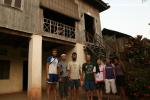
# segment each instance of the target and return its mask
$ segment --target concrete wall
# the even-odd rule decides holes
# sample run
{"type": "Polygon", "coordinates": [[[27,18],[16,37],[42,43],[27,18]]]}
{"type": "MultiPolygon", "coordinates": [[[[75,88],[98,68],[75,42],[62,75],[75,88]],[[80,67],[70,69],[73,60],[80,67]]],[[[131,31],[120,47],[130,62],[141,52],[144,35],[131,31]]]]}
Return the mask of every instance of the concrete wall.
{"type": "MultiPolygon", "coordinates": [[[[23,50],[27,50],[27,49],[11,47],[12,46],[6,46],[0,45],[0,48],[4,48],[8,50],[8,52],[7,56],[2,56],[1,54],[0,59],[3,60],[9,60],[10,62],[10,78],[7,80],[0,80],[0,94],[10,93],[17,92],[21,92],[23,88],[23,62],[29,59],[26,57],[21,57],[21,51],[23,50]]],[[[68,62],[72,60],[71,57],[71,56],[73,52],[77,52],[78,56],[77,61],[81,64],[82,64],[86,61],[84,59],[85,55],[84,50],[84,45],[77,43],[74,48],[72,48],[66,52],[68,57],[67,60],[68,62]]],[[[46,80],[45,75],[46,75],[45,70],[45,65],[47,60],[48,52],[44,52],[43,50],[42,65],[42,88],[46,89],[45,88],[46,85],[45,78],[46,80]]]]}
{"type": "Polygon", "coordinates": [[[84,14],[87,14],[93,17],[95,21],[95,31],[96,33],[101,35],[101,29],[100,20],[100,16],[99,11],[90,5],[84,2],[82,1],[84,0],[76,0],[76,4],[77,3],[79,7],[79,11],[80,21],[78,22],[76,22],[77,30],[77,41],[78,43],[82,43],[82,45],[85,40],[85,32],[84,34],[85,27],[84,14]]]}
{"type": "Polygon", "coordinates": [[[10,78],[7,80],[0,80],[0,94],[9,93],[15,92],[19,92],[22,91],[23,77],[23,62],[25,59],[21,57],[20,58],[20,53],[19,53],[21,49],[17,48],[16,48],[5,46],[0,45],[0,48],[6,48],[8,51],[8,55],[6,56],[0,56],[0,59],[3,60],[9,60],[10,62],[10,78]]]}

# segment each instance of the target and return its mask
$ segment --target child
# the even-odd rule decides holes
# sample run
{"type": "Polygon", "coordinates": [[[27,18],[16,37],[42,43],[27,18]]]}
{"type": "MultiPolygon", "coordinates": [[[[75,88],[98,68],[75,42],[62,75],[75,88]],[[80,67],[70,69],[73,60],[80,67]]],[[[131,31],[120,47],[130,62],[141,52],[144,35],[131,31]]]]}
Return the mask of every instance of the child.
{"type": "Polygon", "coordinates": [[[105,73],[105,84],[106,94],[108,94],[108,100],[109,100],[111,91],[112,91],[113,94],[116,94],[117,93],[115,81],[115,72],[114,67],[110,60],[111,59],[106,59],[105,73]]]}
{"type": "Polygon", "coordinates": [[[86,91],[86,93],[88,100],[93,100],[93,91],[95,87],[95,81],[94,74],[93,70],[94,72],[94,67],[95,67],[93,63],[91,61],[91,56],[90,55],[86,55],[86,63],[83,64],[82,68],[83,74],[84,84],[86,91]]]}
{"type": "Polygon", "coordinates": [[[96,89],[97,94],[98,98],[98,100],[102,100],[102,92],[104,85],[104,80],[105,72],[104,74],[105,70],[105,66],[104,62],[100,59],[97,59],[97,64],[95,73],[95,77],[96,89]]]}

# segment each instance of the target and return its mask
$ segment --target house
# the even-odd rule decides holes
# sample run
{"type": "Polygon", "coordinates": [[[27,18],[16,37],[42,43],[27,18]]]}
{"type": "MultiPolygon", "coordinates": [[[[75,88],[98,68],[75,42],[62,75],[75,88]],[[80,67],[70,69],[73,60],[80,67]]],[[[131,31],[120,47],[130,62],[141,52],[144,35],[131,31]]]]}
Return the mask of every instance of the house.
{"type": "Polygon", "coordinates": [[[126,48],[130,46],[130,39],[134,38],[133,37],[129,35],[116,31],[104,28],[102,31],[103,39],[105,43],[104,44],[106,45],[106,49],[108,50],[107,52],[109,53],[108,56],[118,56],[122,58],[125,56],[124,53],[126,50],[126,48]]]}
{"type": "MultiPolygon", "coordinates": [[[[35,93],[37,98],[41,98],[41,91],[45,86],[45,66],[47,57],[51,49],[56,48],[59,50],[59,54],[64,53],[64,52],[68,54],[68,61],[70,58],[71,54],[74,50],[78,55],[78,62],[84,62],[84,53],[85,55],[84,47],[88,47],[94,45],[93,40],[96,35],[100,37],[102,36],[101,31],[100,18],[99,13],[109,8],[109,6],[101,0],[0,0],[0,94],[11,93],[16,92],[27,91],[30,97],[34,99],[35,93]]],[[[102,42],[101,38],[97,38],[102,42]]]]}

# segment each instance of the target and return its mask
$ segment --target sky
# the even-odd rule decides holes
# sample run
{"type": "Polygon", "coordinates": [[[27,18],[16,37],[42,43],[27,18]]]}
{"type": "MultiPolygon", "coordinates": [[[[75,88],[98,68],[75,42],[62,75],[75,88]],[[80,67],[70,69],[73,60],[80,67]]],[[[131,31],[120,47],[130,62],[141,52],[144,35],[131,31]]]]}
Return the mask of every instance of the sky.
{"type": "Polygon", "coordinates": [[[107,10],[101,13],[100,13],[102,29],[105,28],[121,32],[127,34],[128,34],[134,37],[138,35],[142,35],[147,38],[150,39],[150,24],[149,26],[150,20],[150,0],[143,0],[146,1],[142,3],[142,0],[102,0],[105,2],[110,4],[108,5],[112,6],[107,10]]]}

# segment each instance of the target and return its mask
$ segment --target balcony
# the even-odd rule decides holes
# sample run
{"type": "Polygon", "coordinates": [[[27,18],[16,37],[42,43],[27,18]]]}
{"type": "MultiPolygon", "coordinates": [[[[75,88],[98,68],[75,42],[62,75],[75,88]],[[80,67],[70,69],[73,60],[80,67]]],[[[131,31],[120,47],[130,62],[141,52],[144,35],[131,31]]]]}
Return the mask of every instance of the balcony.
{"type": "Polygon", "coordinates": [[[76,42],[75,35],[76,31],[75,33],[75,27],[70,26],[56,21],[46,18],[44,18],[43,21],[43,29],[44,35],[55,39],[66,41],[72,42],[76,42]]]}

